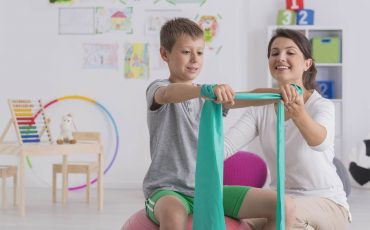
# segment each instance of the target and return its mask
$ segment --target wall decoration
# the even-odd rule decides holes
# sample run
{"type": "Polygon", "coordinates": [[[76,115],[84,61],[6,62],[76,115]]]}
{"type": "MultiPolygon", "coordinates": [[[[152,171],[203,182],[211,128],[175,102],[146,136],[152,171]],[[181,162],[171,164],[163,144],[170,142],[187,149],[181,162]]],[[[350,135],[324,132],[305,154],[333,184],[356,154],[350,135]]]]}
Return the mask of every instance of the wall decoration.
{"type": "Polygon", "coordinates": [[[148,35],[159,35],[161,27],[166,21],[170,19],[170,17],[159,15],[150,15],[146,18],[145,25],[145,34],[148,35]]]}
{"type": "Polygon", "coordinates": [[[84,53],[83,62],[83,67],[86,69],[117,69],[118,65],[118,44],[83,44],[83,55],[84,53]]]}
{"type": "Polygon", "coordinates": [[[161,27],[165,22],[173,18],[178,17],[185,17],[185,15],[183,15],[183,11],[180,9],[148,9],[145,11],[147,15],[145,18],[145,34],[148,35],[152,35],[159,39],[159,35],[161,27]]]}
{"type": "Polygon", "coordinates": [[[95,32],[94,17],[94,13],[95,9],[93,7],[75,8],[59,8],[59,34],[94,34],[95,32]]]}
{"type": "Polygon", "coordinates": [[[63,3],[61,4],[66,3],[71,3],[74,1],[72,0],[49,0],[50,3],[54,4],[58,4],[63,3]]]}
{"type": "Polygon", "coordinates": [[[278,10],[278,12],[276,22],[277,25],[314,25],[314,10],[310,9],[305,9],[304,6],[304,1],[302,0],[286,0],[286,5],[285,9],[278,10]]]}
{"type": "Polygon", "coordinates": [[[152,3],[156,0],[116,0],[119,2],[126,5],[126,4],[130,4],[141,3],[145,2],[145,4],[154,4],[152,3]]]}
{"type": "Polygon", "coordinates": [[[198,19],[199,16],[196,16],[195,20],[198,21],[199,26],[203,29],[204,33],[204,39],[206,44],[206,48],[207,46],[211,52],[212,50],[217,55],[220,51],[222,47],[219,43],[219,42],[217,38],[219,33],[219,20],[223,18],[219,15],[215,16],[209,15],[203,15],[198,19]]]}
{"type": "Polygon", "coordinates": [[[192,3],[190,4],[195,4],[195,3],[200,5],[201,6],[208,0],[168,0],[166,1],[174,5],[179,4],[190,3],[188,4],[192,3]]]}
{"type": "Polygon", "coordinates": [[[149,77],[149,54],[148,49],[149,45],[146,43],[128,43],[125,45],[125,49],[124,72],[125,78],[140,79],[148,79],[149,77]]]}
{"type": "Polygon", "coordinates": [[[96,33],[107,33],[113,31],[124,31],[129,34],[133,34],[132,23],[132,19],[133,7],[127,7],[123,9],[109,9],[102,7],[97,7],[96,10],[96,33]]]}
{"type": "Polygon", "coordinates": [[[93,5],[98,6],[103,4],[107,5],[105,4],[113,4],[121,0],[73,0],[77,3],[93,5]]]}

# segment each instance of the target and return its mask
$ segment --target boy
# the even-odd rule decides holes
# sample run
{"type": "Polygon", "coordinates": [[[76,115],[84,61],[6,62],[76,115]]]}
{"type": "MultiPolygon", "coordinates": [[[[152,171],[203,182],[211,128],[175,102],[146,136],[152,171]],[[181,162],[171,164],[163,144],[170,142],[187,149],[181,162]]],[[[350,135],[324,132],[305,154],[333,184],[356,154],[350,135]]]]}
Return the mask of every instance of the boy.
{"type": "MultiPolygon", "coordinates": [[[[198,133],[200,114],[204,100],[200,94],[202,87],[193,83],[202,68],[204,44],[203,31],[196,23],[184,18],[178,18],[166,22],[161,29],[160,38],[161,45],[160,52],[162,59],[167,63],[170,74],[169,78],[165,80],[156,80],[149,85],[146,93],[148,110],[147,114],[150,137],[150,148],[152,162],[144,179],[143,188],[146,201],[146,212],[151,220],[160,225],[160,229],[185,229],[188,215],[192,214],[195,178],[195,171],[198,133]]],[[[225,186],[223,191],[225,215],[238,219],[243,218],[264,217],[268,219],[267,229],[275,229],[275,211],[276,193],[270,190],[253,188],[242,186],[225,186]]],[[[229,107],[234,106],[234,91],[227,85],[223,84],[215,86],[213,90],[216,97],[216,103],[222,103],[229,107]]],[[[287,227],[291,220],[292,206],[290,200],[286,198],[287,227]]]]}

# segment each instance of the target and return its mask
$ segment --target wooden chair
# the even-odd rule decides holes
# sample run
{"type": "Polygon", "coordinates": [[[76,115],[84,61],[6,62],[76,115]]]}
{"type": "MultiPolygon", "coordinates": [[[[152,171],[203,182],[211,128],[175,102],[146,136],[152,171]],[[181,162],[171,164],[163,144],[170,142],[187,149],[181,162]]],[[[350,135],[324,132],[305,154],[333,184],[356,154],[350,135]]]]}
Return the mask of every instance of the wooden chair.
{"type": "MultiPolygon", "coordinates": [[[[91,162],[71,162],[71,161],[67,163],[67,178],[69,174],[86,174],[86,202],[89,203],[90,201],[91,173],[95,172],[98,173],[99,166],[97,161],[91,162]]],[[[73,132],[73,136],[77,143],[84,141],[94,142],[101,143],[100,132],[73,132]]],[[[57,179],[57,173],[62,173],[62,164],[53,164],[52,188],[52,199],[54,203],[57,201],[56,189],[57,179]]]]}
{"type": "Polygon", "coordinates": [[[4,165],[0,165],[0,176],[2,179],[2,206],[3,208],[7,208],[7,192],[6,183],[7,177],[9,177],[13,176],[13,198],[14,208],[17,204],[17,168],[16,166],[4,165]]]}

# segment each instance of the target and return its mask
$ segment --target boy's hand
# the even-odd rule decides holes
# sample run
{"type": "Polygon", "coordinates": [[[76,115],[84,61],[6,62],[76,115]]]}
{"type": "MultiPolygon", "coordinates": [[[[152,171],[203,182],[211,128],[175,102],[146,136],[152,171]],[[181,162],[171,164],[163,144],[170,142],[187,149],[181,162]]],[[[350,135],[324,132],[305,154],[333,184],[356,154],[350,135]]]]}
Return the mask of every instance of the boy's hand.
{"type": "Polygon", "coordinates": [[[235,104],[234,98],[235,96],[235,94],[233,90],[229,85],[225,84],[219,84],[221,85],[216,85],[214,88],[214,93],[216,97],[215,103],[219,103],[224,104],[231,106],[235,104]]]}

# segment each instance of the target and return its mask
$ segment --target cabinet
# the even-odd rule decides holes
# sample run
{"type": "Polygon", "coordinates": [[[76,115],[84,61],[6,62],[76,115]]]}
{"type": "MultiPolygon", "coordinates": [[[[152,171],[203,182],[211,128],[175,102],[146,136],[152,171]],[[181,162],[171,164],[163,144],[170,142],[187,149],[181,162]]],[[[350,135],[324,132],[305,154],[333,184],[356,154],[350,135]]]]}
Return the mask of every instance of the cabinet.
{"type": "MultiPolygon", "coordinates": [[[[343,120],[342,116],[343,112],[343,79],[344,81],[343,70],[344,64],[343,59],[344,55],[343,48],[343,29],[339,28],[312,26],[304,26],[295,25],[291,26],[268,26],[268,37],[267,41],[268,43],[277,28],[285,28],[299,31],[305,35],[311,42],[313,53],[325,55],[334,55],[334,58],[329,57],[321,58],[323,56],[314,56],[315,59],[320,60],[329,60],[325,62],[315,61],[317,71],[317,81],[321,83],[319,88],[324,92],[326,97],[330,98],[335,106],[336,119],[335,136],[335,151],[336,157],[341,158],[342,156],[342,139],[343,137],[342,132],[343,120]],[[320,41],[324,44],[327,42],[333,42],[331,47],[321,47],[320,41]]],[[[270,74],[269,69],[267,82],[269,87],[275,87],[276,83],[270,74]]]]}

